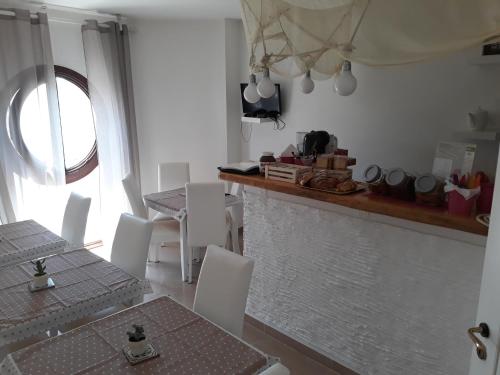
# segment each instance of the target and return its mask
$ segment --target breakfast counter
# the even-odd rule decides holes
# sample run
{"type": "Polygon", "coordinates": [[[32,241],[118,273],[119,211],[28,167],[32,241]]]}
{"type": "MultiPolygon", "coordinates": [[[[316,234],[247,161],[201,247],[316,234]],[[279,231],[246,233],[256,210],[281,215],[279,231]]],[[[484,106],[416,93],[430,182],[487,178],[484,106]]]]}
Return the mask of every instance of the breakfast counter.
{"type": "Polygon", "coordinates": [[[472,217],[466,217],[450,215],[445,209],[435,208],[420,206],[412,202],[406,202],[387,197],[376,196],[368,192],[355,193],[346,195],[338,195],[326,192],[304,188],[290,183],[266,179],[258,175],[242,175],[226,173],[220,173],[220,179],[231,182],[256,187],[267,190],[317,200],[368,212],[374,213],[431,225],[454,229],[465,232],[486,236],[488,232],[488,228],[478,222],[472,217]]]}
{"type": "Polygon", "coordinates": [[[465,331],[474,324],[479,293],[487,230],[473,219],[449,215],[444,210],[428,208],[387,198],[376,197],[364,192],[341,196],[303,188],[289,183],[267,180],[262,177],[220,173],[220,180],[244,184],[244,254],[256,261],[247,304],[247,315],[307,346],[331,360],[360,374],[411,375],[432,374],[436,375],[467,374],[471,348],[465,331]]]}

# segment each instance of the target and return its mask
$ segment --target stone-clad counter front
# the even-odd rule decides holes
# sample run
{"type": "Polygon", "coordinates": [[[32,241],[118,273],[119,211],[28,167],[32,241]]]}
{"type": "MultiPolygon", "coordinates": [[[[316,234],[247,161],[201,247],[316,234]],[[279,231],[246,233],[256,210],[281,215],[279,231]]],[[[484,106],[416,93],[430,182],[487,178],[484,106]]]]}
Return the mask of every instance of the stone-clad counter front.
{"type": "Polygon", "coordinates": [[[405,220],[293,194],[287,194],[246,183],[244,197],[244,253],[256,261],[247,306],[247,314],[362,375],[429,375],[467,374],[471,348],[465,331],[474,324],[478,300],[486,237],[446,227],[405,220]]]}

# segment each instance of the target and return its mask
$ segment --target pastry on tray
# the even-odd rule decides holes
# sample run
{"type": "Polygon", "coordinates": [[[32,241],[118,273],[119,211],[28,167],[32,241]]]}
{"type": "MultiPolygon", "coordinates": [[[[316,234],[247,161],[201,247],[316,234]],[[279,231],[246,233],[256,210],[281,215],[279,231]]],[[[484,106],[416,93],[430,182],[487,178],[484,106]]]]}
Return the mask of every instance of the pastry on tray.
{"type": "Polygon", "coordinates": [[[314,177],[310,180],[309,185],[312,188],[326,190],[335,190],[340,182],[338,178],[319,175],[314,177]]]}
{"type": "Polygon", "coordinates": [[[341,183],[337,185],[336,190],[338,192],[349,192],[353,191],[357,189],[357,183],[352,180],[348,180],[346,181],[341,183]]]}
{"type": "Polygon", "coordinates": [[[358,189],[358,185],[350,178],[344,178],[330,175],[327,171],[314,171],[312,172],[308,172],[301,176],[299,183],[302,186],[322,190],[340,193],[348,193],[354,191],[358,189]]]}

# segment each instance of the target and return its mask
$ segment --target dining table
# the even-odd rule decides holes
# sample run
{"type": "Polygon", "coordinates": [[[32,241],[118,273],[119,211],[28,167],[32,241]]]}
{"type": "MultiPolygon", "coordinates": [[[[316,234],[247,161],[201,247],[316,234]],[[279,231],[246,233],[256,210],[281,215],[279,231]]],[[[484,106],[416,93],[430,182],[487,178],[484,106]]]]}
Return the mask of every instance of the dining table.
{"type": "MultiPolygon", "coordinates": [[[[188,251],[190,251],[187,238],[187,221],[186,198],[185,187],[181,188],[144,195],[144,202],[147,207],[164,214],[179,222],[180,230],[180,242],[181,260],[182,280],[191,283],[192,281],[192,265],[188,260],[188,251]]],[[[242,198],[235,195],[225,194],[225,204],[226,208],[243,204],[242,198]]],[[[237,233],[237,228],[234,229],[237,233]]]]}
{"type": "Polygon", "coordinates": [[[46,272],[55,285],[51,288],[33,291],[32,284],[34,272],[33,265],[30,261],[14,265],[3,269],[0,273],[0,347],[40,334],[44,334],[48,330],[55,331],[66,324],[91,315],[109,307],[123,304],[140,302],[144,294],[152,292],[151,287],[148,281],[139,279],[100,257],[85,249],[80,249],[45,257],[46,272]]]}
{"type": "Polygon", "coordinates": [[[63,252],[68,245],[66,241],[59,236],[33,220],[27,220],[0,225],[0,268],[16,264],[33,259],[63,252]]]}
{"type": "Polygon", "coordinates": [[[188,375],[233,374],[246,375],[257,374],[277,361],[194,312],[165,295],[151,301],[137,305],[60,335],[24,348],[7,355],[0,364],[0,375],[47,375],[136,374],[188,375]],[[125,357],[123,350],[128,344],[127,331],[133,330],[132,325],[142,325],[148,344],[153,346],[158,356],[133,365],[125,357]]]}

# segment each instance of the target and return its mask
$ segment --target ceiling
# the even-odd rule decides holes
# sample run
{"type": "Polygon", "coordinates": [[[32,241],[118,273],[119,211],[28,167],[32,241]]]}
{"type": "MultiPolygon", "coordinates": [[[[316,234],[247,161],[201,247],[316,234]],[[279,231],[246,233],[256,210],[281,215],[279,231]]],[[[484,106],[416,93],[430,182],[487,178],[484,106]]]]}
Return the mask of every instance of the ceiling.
{"type": "Polygon", "coordinates": [[[118,14],[133,18],[229,18],[241,18],[239,4],[239,0],[45,0],[39,2],[41,3],[90,10],[96,10],[102,12],[118,14]]]}

